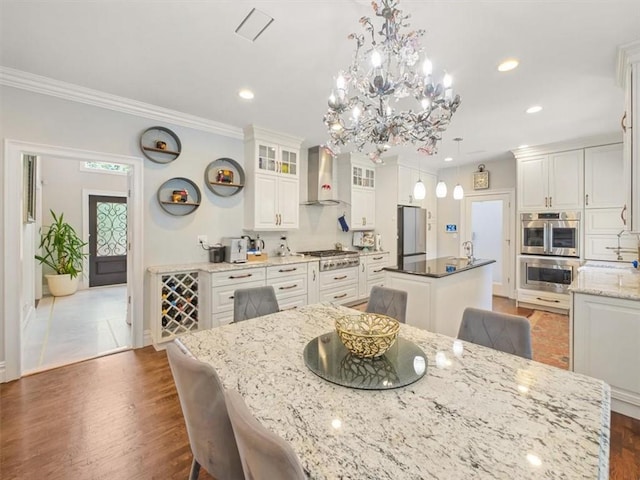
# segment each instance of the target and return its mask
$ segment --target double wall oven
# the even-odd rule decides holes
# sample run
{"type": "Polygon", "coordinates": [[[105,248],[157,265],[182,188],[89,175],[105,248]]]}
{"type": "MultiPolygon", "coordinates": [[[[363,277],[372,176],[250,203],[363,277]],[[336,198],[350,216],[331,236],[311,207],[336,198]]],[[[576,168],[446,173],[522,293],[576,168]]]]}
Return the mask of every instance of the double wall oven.
{"type": "Polygon", "coordinates": [[[580,212],[542,212],[538,213],[521,213],[520,284],[521,289],[566,293],[579,267],[581,228],[580,212]]]}

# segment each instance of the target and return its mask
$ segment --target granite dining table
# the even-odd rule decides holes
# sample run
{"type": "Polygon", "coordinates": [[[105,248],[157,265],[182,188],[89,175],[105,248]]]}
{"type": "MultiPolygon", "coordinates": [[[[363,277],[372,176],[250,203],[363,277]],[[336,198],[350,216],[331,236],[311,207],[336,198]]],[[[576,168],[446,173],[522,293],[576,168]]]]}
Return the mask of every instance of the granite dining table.
{"type": "Polygon", "coordinates": [[[404,387],[384,390],[353,389],[328,382],[308,369],[302,356],[305,346],[316,337],[334,330],[335,318],[360,312],[329,304],[315,304],[241,322],[183,335],[177,341],[196,358],[214,366],[225,388],[239,391],[251,411],[262,424],[288,441],[300,459],[307,476],[312,479],[572,479],[608,479],[610,400],[610,387],[602,381],[403,324],[398,336],[420,347],[427,359],[426,373],[419,380],[404,387]]]}

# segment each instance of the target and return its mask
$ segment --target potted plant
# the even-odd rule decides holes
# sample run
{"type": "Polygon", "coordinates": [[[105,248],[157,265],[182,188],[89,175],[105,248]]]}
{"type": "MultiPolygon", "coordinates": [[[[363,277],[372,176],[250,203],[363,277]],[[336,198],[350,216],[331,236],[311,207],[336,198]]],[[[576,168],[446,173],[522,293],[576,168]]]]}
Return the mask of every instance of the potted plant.
{"type": "Polygon", "coordinates": [[[42,255],[35,255],[36,259],[41,263],[51,268],[56,274],[45,274],[50,292],[53,296],[62,296],[74,294],[78,287],[78,278],[82,268],[82,261],[87,254],[83,250],[87,243],[82,241],[72,226],[64,221],[64,214],[57,215],[50,209],[54,223],[47,227],[45,232],[41,234],[41,241],[39,246],[42,255]]]}

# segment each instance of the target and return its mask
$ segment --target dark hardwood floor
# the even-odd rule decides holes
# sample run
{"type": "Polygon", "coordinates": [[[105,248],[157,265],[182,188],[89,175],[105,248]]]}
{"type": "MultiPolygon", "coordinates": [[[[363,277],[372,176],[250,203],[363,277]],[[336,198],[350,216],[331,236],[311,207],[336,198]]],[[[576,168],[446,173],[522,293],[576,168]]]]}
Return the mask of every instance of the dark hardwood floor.
{"type": "MultiPolygon", "coordinates": [[[[148,348],[124,352],[32,375],[0,386],[0,479],[11,480],[30,478],[53,480],[187,479],[191,460],[191,454],[180,407],[165,353],[148,348]]],[[[610,478],[614,480],[640,480],[640,421],[613,413],[611,421],[610,478]]],[[[515,313],[515,305],[507,302],[494,308],[515,313]]],[[[212,479],[202,470],[200,480],[212,479]]],[[[523,310],[516,312],[527,316],[532,312],[523,310]]]]}

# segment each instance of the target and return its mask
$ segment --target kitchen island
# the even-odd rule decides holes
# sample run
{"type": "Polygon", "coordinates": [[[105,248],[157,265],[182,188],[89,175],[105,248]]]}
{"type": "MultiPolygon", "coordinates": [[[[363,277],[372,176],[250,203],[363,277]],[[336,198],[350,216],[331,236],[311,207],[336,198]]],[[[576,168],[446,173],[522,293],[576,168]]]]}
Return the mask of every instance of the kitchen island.
{"type": "Polygon", "coordinates": [[[404,268],[386,268],[385,283],[388,287],[406,291],[408,294],[406,323],[424,329],[453,337],[457,336],[464,308],[473,307],[492,310],[492,264],[496,260],[460,258],[456,257],[442,257],[413,264],[404,268]]]}
{"type": "Polygon", "coordinates": [[[455,339],[403,324],[398,335],[421,348],[427,359],[425,376],[406,387],[377,391],[352,389],[327,382],[307,368],[303,356],[304,347],[318,336],[335,330],[335,318],[357,311],[325,304],[317,304],[185,335],[178,340],[195,358],[214,366],[225,388],[239,390],[251,411],[263,425],[289,442],[300,460],[309,479],[447,479],[454,478],[493,479],[604,479],[609,477],[609,389],[605,382],[462,341],[463,348],[453,348],[455,339]]]}

